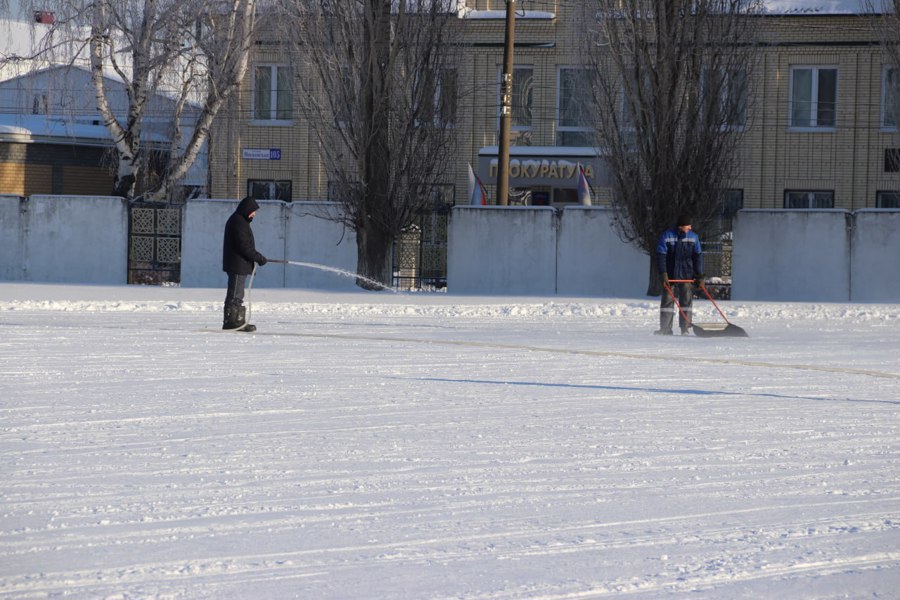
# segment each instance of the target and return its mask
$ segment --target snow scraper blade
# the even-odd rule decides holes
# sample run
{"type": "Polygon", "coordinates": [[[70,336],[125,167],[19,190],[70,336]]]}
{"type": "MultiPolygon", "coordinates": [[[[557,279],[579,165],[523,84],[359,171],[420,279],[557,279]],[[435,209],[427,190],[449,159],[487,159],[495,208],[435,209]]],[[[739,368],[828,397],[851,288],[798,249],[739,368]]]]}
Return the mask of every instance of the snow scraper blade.
{"type": "Polygon", "coordinates": [[[695,323],[691,326],[695,335],[699,337],[749,337],[748,333],[742,328],[730,323],[719,324],[715,323],[711,323],[699,324],[695,323]]]}
{"type": "MultiPolygon", "coordinates": [[[[730,322],[709,293],[704,284],[701,283],[699,287],[710,301],[724,320],[724,323],[706,323],[700,324],[691,322],[680,306],[670,286],[665,285],[666,290],[670,295],[674,301],[679,311],[689,323],[696,336],[701,337],[749,337],[748,333],[742,328],[730,322]]],[[[670,280],[671,283],[693,283],[693,280],[670,280]]]]}

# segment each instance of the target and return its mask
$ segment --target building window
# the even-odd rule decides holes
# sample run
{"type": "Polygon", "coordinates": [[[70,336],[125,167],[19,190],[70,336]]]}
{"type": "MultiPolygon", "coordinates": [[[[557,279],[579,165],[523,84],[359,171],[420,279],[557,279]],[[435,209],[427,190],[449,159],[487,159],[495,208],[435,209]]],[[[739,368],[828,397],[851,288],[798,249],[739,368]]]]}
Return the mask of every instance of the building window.
{"type": "Polygon", "coordinates": [[[448,68],[441,71],[441,76],[438,83],[438,89],[435,96],[436,110],[441,125],[455,125],[457,120],[458,90],[458,70],[448,68]]]}
{"type": "Polygon", "coordinates": [[[743,190],[735,189],[724,191],[722,202],[722,211],[721,215],[722,229],[725,233],[733,231],[733,220],[739,210],[743,209],[743,190]]]}
{"type": "Polygon", "coordinates": [[[723,217],[730,220],[734,218],[737,212],[743,208],[743,190],[735,189],[727,190],[723,193],[722,208],[723,217]]]}
{"type": "Polygon", "coordinates": [[[44,115],[48,114],[49,102],[47,93],[36,93],[33,98],[32,114],[39,115],[44,115]]]}
{"type": "Polygon", "coordinates": [[[622,122],[621,129],[622,141],[626,148],[636,152],[638,144],[638,116],[641,110],[640,99],[652,93],[650,76],[644,71],[639,75],[630,69],[627,81],[622,83],[621,100],[621,108],[622,122]]]}
{"type": "Polygon", "coordinates": [[[593,145],[591,131],[587,117],[587,107],[590,103],[589,78],[586,70],[581,68],[565,68],[559,68],[558,81],[558,119],[556,137],[556,146],[579,147],[589,147],[593,145]]]}
{"type": "Polygon", "coordinates": [[[896,129],[900,120],[900,68],[892,67],[885,67],[883,71],[882,84],[882,127],[888,129],[896,129]]]}
{"type": "Polygon", "coordinates": [[[896,191],[879,191],[876,195],[876,208],[895,209],[900,209],[900,192],[896,191]]]}
{"type": "MultiPolygon", "coordinates": [[[[512,109],[510,133],[510,144],[520,146],[530,146],[532,141],[533,72],[533,66],[516,66],[513,71],[512,94],[512,109]]],[[[500,96],[502,91],[498,85],[498,110],[502,103],[500,96]]],[[[499,77],[502,78],[502,71],[499,77]]],[[[500,116],[498,112],[498,122],[500,116]]]]}
{"type": "Polygon", "coordinates": [[[884,151],[884,172],[895,173],[900,172],[900,148],[886,148],[884,151]]]}
{"type": "Polygon", "coordinates": [[[710,117],[715,121],[718,121],[723,129],[741,129],[746,126],[748,101],[747,96],[747,73],[743,70],[714,71],[710,69],[704,73],[702,81],[702,89],[704,94],[710,95],[704,104],[711,113],[710,117]]]}
{"type": "Polygon", "coordinates": [[[247,191],[248,196],[258,200],[279,200],[287,202],[292,202],[292,182],[289,180],[248,180],[247,191]]]}
{"type": "Polygon", "coordinates": [[[784,202],[784,208],[789,209],[826,209],[834,207],[834,191],[795,191],[785,191],[784,202]]]}
{"type": "Polygon", "coordinates": [[[836,124],[837,80],[838,69],[834,67],[792,67],[791,72],[790,111],[790,127],[801,129],[822,129],[834,128],[836,124]]]}
{"type": "Polygon", "coordinates": [[[273,65],[256,65],[254,73],[253,114],[255,121],[290,121],[292,117],[293,100],[291,68],[287,66],[273,65]]]}
{"type": "Polygon", "coordinates": [[[428,88],[423,90],[421,96],[428,105],[417,110],[418,116],[417,125],[431,123],[435,127],[451,127],[456,125],[458,97],[458,70],[450,68],[441,69],[439,77],[428,75],[428,80],[422,82],[428,88]]]}
{"type": "Polygon", "coordinates": [[[579,202],[577,189],[567,188],[552,188],[552,200],[554,204],[575,204],[579,202]]]}

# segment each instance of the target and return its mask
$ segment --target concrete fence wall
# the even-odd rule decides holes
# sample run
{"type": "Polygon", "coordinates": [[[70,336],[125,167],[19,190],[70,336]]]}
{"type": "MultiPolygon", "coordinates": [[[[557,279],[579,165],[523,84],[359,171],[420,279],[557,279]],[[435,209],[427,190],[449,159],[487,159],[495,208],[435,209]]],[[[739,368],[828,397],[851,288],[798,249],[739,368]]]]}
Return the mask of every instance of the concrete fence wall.
{"type": "MultiPolygon", "coordinates": [[[[257,249],[268,258],[310,263],[355,273],[357,258],[355,234],[332,220],[337,215],[334,203],[299,203],[287,204],[277,201],[260,201],[260,206],[252,226],[257,249]]],[[[181,285],[188,287],[225,287],[227,277],[222,270],[222,249],[224,225],[238,204],[237,200],[192,200],[186,204],[182,243],[181,285]]],[[[292,265],[268,264],[258,270],[253,283],[254,287],[291,287],[341,289],[355,289],[355,279],[324,270],[292,265]]]]}
{"type": "Polygon", "coordinates": [[[550,207],[498,207],[460,206],[453,209],[448,234],[447,283],[448,291],[461,294],[483,294],[544,295],[556,293],[556,252],[557,240],[556,211],[550,207]]]}
{"type": "Polygon", "coordinates": [[[613,211],[602,207],[568,207],[560,213],[549,207],[494,207],[460,206],[453,209],[448,237],[448,290],[453,293],[474,294],[564,295],[610,297],[640,297],[646,293],[649,264],[646,255],[620,240],[614,229],[613,211]]]}
{"type": "Polygon", "coordinates": [[[851,278],[850,282],[851,298],[854,302],[877,302],[900,303],[900,210],[865,209],[856,212],[854,226],[852,230],[851,243],[852,250],[850,266],[851,278]]]}
{"type": "Polygon", "coordinates": [[[107,284],[124,283],[127,279],[128,233],[128,204],[119,197],[45,196],[35,195],[27,198],[15,196],[0,196],[0,251],[0,277],[14,281],[107,284]]]}
{"type": "Polygon", "coordinates": [[[560,223],[557,256],[557,293],[561,295],[636,298],[646,295],[649,272],[649,257],[632,245],[622,241],[615,229],[614,212],[607,207],[566,207],[562,212],[560,223]]]}
{"type": "Polygon", "coordinates": [[[23,257],[25,229],[22,225],[22,218],[21,213],[24,208],[24,198],[11,195],[0,195],[0,280],[13,281],[23,280],[23,257]]]}
{"type": "MultiPolygon", "coordinates": [[[[560,213],[549,207],[486,207],[462,206],[454,208],[450,222],[448,257],[448,290],[458,294],[595,296],[600,297],[644,297],[647,283],[649,257],[618,239],[611,210],[601,207],[568,207],[560,213]]],[[[854,212],[839,210],[742,210],[735,219],[732,298],[736,300],[900,303],[900,210],[865,210],[854,212]]],[[[123,285],[127,280],[128,234],[128,205],[123,199],[112,197],[50,196],[0,196],[0,280],[123,285]]],[[[268,257],[304,262],[354,273],[357,263],[355,234],[333,220],[335,204],[263,202],[252,227],[259,250],[268,257]]],[[[193,200],[185,206],[182,244],[182,285],[194,287],[225,287],[225,276],[220,267],[224,223],[237,205],[237,200],[193,200]]],[[[271,264],[259,269],[253,286],[355,289],[354,278],[308,267],[271,264]]]]}
{"type": "Polygon", "coordinates": [[[833,209],[828,210],[743,210],[738,213],[734,229],[733,278],[732,298],[739,300],[900,303],[900,210],[862,210],[855,212],[833,209]]]}
{"type": "Polygon", "coordinates": [[[732,298],[746,300],[769,300],[837,302],[850,300],[850,240],[848,224],[851,214],[845,210],[829,209],[825,210],[746,210],[739,213],[734,224],[733,279],[732,298]]]}
{"type": "MultiPolygon", "coordinates": [[[[451,222],[448,261],[448,287],[451,292],[473,294],[549,294],[608,297],[644,297],[649,270],[649,257],[619,239],[615,231],[612,211],[601,207],[569,207],[557,218],[544,207],[456,207],[451,222]],[[493,263],[485,266],[490,256],[493,263]]],[[[735,221],[732,271],[733,277],[732,300],[900,303],[900,210],[869,210],[853,212],[842,210],[743,210],[735,221]]]]}

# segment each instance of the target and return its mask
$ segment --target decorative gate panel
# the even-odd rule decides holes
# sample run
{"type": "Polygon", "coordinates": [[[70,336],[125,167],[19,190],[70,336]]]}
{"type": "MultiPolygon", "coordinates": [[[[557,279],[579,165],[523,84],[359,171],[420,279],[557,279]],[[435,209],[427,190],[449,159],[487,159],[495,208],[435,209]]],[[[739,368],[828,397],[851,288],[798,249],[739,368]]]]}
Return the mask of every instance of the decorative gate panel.
{"type": "Polygon", "coordinates": [[[452,196],[452,187],[446,186],[434,189],[431,206],[421,212],[417,223],[411,227],[395,242],[393,254],[393,286],[402,289],[415,289],[432,290],[446,288],[447,266],[447,235],[450,211],[453,205],[452,196]]]}
{"type": "Polygon", "coordinates": [[[175,284],[180,282],[181,238],[182,205],[176,205],[165,203],[135,202],[130,205],[129,228],[129,251],[128,284],[175,284]]]}

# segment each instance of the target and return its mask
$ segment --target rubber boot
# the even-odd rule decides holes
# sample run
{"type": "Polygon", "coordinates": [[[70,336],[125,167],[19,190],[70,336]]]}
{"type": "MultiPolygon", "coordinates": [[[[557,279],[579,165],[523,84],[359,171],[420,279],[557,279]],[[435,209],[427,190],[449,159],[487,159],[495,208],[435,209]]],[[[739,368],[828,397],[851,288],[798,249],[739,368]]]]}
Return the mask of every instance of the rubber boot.
{"type": "Polygon", "coordinates": [[[238,326],[241,327],[240,331],[248,332],[252,332],[256,331],[255,325],[246,323],[246,309],[243,305],[238,308],[238,326]]]}
{"type": "Polygon", "coordinates": [[[653,334],[660,335],[673,335],[673,313],[669,312],[664,312],[660,311],[660,328],[653,334]]]}
{"type": "Polygon", "coordinates": [[[240,326],[239,319],[239,306],[230,303],[225,305],[224,309],[223,330],[231,330],[236,329],[240,326]]]}

